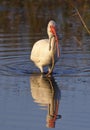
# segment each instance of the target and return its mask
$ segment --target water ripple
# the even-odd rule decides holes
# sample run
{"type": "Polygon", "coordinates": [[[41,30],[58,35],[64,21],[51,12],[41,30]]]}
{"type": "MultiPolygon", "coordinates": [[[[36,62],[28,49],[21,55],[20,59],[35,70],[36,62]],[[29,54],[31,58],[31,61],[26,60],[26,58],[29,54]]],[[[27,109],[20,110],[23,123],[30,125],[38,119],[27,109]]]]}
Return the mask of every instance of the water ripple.
{"type": "MultiPolygon", "coordinates": [[[[4,36],[0,35],[0,37],[3,37],[0,40],[4,40],[3,41],[0,45],[0,74],[3,75],[14,75],[12,76],[19,75],[23,76],[27,75],[27,76],[33,73],[38,73],[40,72],[36,66],[30,61],[29,57],[31,48],[30,45],[29,41],[25,42],[24,40],[24,43],[24,44],[21,43],[22,41],[22,39],[20,43],[20,40],[16,40],[22,38],[19,34],[5,34],[4,36]],[[11,39],[13,39],[13,43],[12,44],[11,39]],[[8,37],[8,41],[7,39],[8,37]]],[[[81,76],[79,75],[86,76],[90,76],[90,55],[89,51],[84,51],[81,49],[76,49],[71,46],[70,47],[70,43],[69,46],[62,46],[62,52],[60,60],[57,62],[55,66],[53,75],[58,76],[81,76]]],[[[30,39],[28,35],[27,34],[23,34],[23,38],[25,41],[25,39],[30,39]]],[[[31,38],[32,40],[32,37],[31,38]]]]}

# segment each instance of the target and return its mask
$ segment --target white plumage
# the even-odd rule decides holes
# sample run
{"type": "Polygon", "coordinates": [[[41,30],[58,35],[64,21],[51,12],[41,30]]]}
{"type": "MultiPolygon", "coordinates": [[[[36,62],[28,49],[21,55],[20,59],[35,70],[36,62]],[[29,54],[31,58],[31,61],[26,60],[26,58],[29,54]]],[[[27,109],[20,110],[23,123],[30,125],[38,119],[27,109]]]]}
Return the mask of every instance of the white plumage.
{"type": "Polygon", "coordinates": [[[31,59],[40,70],[42,74],[43,72],[43,68],[44,66],[48,66],[48,73],[47,75],[51,74],[53,70],[55,64],[60,55],[60,51],[58,45],[58,40],[56,32],[56,24],[52,19],[48,24],[47,31],[49,38],[47,39],[43,39],[36,42],[33,47],[31,53],[31,57],[30,57],[31,59]]]}

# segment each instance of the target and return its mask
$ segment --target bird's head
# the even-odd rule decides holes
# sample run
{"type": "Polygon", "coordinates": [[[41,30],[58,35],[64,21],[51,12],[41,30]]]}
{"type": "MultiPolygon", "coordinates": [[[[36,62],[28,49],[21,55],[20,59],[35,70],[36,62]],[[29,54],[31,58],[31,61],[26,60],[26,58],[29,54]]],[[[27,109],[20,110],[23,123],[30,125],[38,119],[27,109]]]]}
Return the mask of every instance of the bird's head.
{"type": "MultiPolygon", "coordinates": [[[[60,53],[58,45],[58,37],[56,31],[56,25],[55,21],[51,20],[50,20],[47,27],[47,31],[49,38],[50,39],[53,37],[55,37],[55,41],[57,50],[57,54],[59,58],[60,54],[60,53]]],[[[50,40],[50,41],[51,41],[52,40],[50,40]]],[[[50,44],[51,44],[51,43],[50,42],[50,44]]]]}

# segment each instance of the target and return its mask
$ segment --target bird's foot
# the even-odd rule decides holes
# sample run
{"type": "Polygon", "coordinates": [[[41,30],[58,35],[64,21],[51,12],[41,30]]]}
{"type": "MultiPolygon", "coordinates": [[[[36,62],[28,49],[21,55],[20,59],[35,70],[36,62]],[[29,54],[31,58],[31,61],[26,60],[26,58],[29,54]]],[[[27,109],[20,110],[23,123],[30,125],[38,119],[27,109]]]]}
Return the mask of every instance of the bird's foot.
{"type": "Polygon", "coordinates": [[[46,77],[51,77],[52,72],[49,71],[46,75],[46,77]]]}
{"type": "Polygon", "coordinates": [[[41,72],[41,74],[42,76],[51,77],[52,73],[52,71],[47,71],[49,72],[41,72]]]}

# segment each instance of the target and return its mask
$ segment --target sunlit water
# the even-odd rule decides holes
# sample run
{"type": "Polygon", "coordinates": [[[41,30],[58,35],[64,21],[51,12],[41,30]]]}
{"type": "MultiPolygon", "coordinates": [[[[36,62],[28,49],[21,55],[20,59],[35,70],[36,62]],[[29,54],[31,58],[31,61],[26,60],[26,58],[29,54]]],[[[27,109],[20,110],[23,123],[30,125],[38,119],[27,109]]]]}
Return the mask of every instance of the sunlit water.
{"type": "Polygon", "coordinates": [[[37,130],[35,129],[44,130],[48,127],[55,127],[56,130],[61,130],[59,129],[66,130],[90,130],[90,44],[89,46],[90,41],[90,37],[88,36],[85,37],[82,42],[83,44],[78,47],[76,42],[73,38],[67,40],[66,44],[63,44],[63,36],[60,40],[61,46],[62,47],[61,52],[61,57],[56,65],[53,73],[53,77],[49,78],[46,78],[39,74],[39,71],[29,59],[30,55],[32,41],[35,41],[35,39],[40,39],[41,37],[38,32],[34,37],[32,33],[33,32],[29,33],[29,29],[30,29],[26,23],[21,23],[18,33],[9,33],[11,32],[6,33],[4,32],[0,33],[0,130],[11,130],[9,129],[16,130],[32,130],[30,129],[37,130]],[[57,116],[55,118],[55,112],[57,116]],[[22,30],[23,26],[25,28],[22,30]]]}

